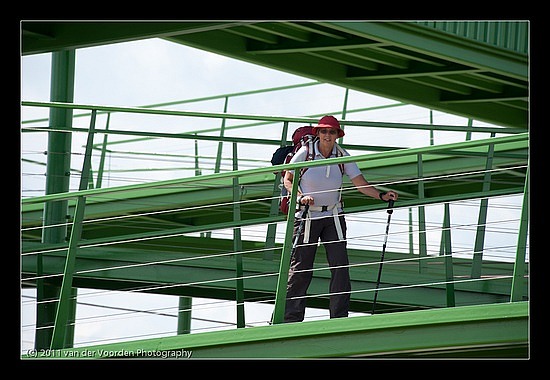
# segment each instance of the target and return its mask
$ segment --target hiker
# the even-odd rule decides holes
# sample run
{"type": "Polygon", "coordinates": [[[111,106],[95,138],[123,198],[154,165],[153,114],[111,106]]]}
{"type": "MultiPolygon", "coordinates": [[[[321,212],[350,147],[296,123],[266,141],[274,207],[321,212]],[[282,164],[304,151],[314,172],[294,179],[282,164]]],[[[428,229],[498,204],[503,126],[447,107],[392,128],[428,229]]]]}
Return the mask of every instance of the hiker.
{"type": "MultiPolygon", "coordinates": [[[[299,237],[297,248],[291,258],[287,287],[287,297],[284,322],[298,322],[304,319],[306,300],[305,296],[313,275],[312,270],[319,238],[324,245],[331,272],[329,309],[331,318],[347,317],[349,309],[351,285],[348,267],[349,263],[346,245],[346,226],[341,199],[342,178],[345,173],[357,189],[365,195],[384,201],[397,200],[398,195],[395,191],[381,192],[369,184],[362,174],[356,163],[347,163],[313,167],[300,171],[297,199],[299,205],[296,214],[294,229],[295,235],[300,223],[300,211],[305,205],[309,205],[303,235],[299,237]]],[[[307,147],[303,145],[292,158],[291,163],[306,161],[308,153],[315,161],[332,157],[349,156],[348,152],[336,144],[336,139],[345,136],[338,120],[332,116],[323,116],[313,130],[317,138],[313,146],[315,151],[312,156],[307,147]]],[[[291,193],[295,170],[287,170],[284,179],[284,187],[291,193]]]]}

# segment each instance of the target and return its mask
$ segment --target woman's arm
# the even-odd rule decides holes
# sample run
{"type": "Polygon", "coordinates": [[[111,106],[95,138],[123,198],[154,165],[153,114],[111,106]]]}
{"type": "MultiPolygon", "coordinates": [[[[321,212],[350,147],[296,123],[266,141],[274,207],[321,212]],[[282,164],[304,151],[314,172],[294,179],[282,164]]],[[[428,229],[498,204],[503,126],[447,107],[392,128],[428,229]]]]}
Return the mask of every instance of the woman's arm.
{"type": "Polygon", "coordinates": [[[381,192],[371,185],[367,181],[362,174],[351,179],[352,182],[357,189],[362,193],[373,198],[377,199],[381,199],[387,202],[387,201],[392,200],[397,201],[398,195],[395,191],[391,191],[391,190],[380,196],[381,192]]]}
{"type": "MultiPolygon", "coordinates": [[[[294,177],[292,172],[286,170],[283,182],[284,187],[286,188],[289,194],[292,192],[292,188],[293,178],[294,177]]],[[[298,197],[300,194],[301,193],[298,193],[298,197]]]]}
{"type": "MultiPolygon", "coordinates": [[[[283,182],[284,187],[286,188],[289,194],[291,194],[293,185],[292,186],[294,176],[292,175],[294,174],[289,171],[285,171],[285,176],[283,182]]],[[[308,204],[312,206],[314,205],[314,198],[311,196],[303,196],[299,188],[299,186],[297,192],[298,192],[297,197],[298,202],[302,204],[308,204]]]]}

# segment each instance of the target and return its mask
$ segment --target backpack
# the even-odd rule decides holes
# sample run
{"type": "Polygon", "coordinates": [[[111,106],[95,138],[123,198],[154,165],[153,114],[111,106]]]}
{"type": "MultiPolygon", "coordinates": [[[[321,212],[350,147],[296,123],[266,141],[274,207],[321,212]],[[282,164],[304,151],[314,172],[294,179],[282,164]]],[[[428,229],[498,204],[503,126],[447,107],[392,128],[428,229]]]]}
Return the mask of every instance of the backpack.
{"type": "MultiPolygon", "coordinates": [[[[274,153],[270,162],[274,165],[284,164],[289,163],[292,158],[302,146],[306,146],[307,150],[306,161],[313,160],[315,153],[314,142],[315,144],[317,138],[313,131],[313,127],[309,126],[304,126],[296,129],[292,135],[293,145],[286,146],[278,148],[274,153]]],[[[279,186],[281,189],[279,200],[279,209],[284,215],[288,214],[289,209],[290,195],[282,182],[284,182],[285,170],[281,171],[281,183],[279,186]]],[[[342,156],[343,154],[342,149],[338,146],[337,148],[338,156],[342,156]]],[[[299,178],[303,175],[308,168],[301,168],[299,178]]],[[[343,164],[338,164],[343,175],[344,171],[343,164]]],[[[278,172],[273,173],[278,175],[278,172]]]]}
{"type": "MultiPolygon", "coordinates": [[[[304,126],[296,129],[293,133],[292,137],[293,145],[284,146],[277,149],[273,154],[271,161],[272,165],[277,165],[289,163],[292,158],[301,147],[305,145],[308,146],[308,151],[307,160],[313,159],[314,150],[313,145],[315,139],[315,135],[311,126],[304,126]]],[[[281,185],[280,183],[281,192],[279,200],[279,210],[284,214],[288,214],[290,196],[283,184],[285,173],[284,169],[281,173],[281,185]]],[[[274,172],[274,174],[278,174],[278,172],[274,172]]]]}
{"type": "MultiPolygon", "coordinates": [[[[273,154],[271,161],[272,165],[277,165],[289,163],[291,159],[298,150],[305,144],[309,145],[311,147],[315,138],[313,131],[313,127],[309,126],[303,126],[305,127],[300,127],[295,130],[292,136],[293,145],[284,146],[277,149],[273,154]]],[[[284,176],[285,171],[281,171],[281,175],[284,176]]],[[[277,174],[278,172],[273,173],[277,174]]]]}

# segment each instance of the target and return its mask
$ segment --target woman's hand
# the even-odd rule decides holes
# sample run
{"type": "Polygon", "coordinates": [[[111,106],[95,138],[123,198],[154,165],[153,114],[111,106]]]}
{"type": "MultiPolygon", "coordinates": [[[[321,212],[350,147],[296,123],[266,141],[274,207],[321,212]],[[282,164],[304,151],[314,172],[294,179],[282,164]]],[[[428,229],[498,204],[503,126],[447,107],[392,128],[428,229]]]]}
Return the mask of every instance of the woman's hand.
{"type": "Polygon", "coordinates": [[[306,204],[311,206],[314,205],[314,198],[311,196],[307,195],[305,196],[301,196],[300,199],[300,204],[305,205],[307,205],[306,204]]]}
{"type": "Polygon", "coordinates": [[[398,193],[395,192],[390,190],[380,197],[385,201],[387,202],[391,200],[396,201],[398,198],[398,193]]]}

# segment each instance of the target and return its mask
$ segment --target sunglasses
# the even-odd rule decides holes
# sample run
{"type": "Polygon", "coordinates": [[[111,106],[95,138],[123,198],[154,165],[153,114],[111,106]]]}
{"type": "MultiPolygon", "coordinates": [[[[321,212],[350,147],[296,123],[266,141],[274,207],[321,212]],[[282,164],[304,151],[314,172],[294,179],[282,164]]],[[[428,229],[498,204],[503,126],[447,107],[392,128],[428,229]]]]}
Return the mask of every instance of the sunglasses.
{"type": "Polygon", "coordinates": [[[323,128],[325,129],[321,129],[318,131],[322,134],[326,134],[328,133],[332,135],[336,135],[337,133],[338,132],[334,129],[330,128],[331,129],[323,128]]]}

